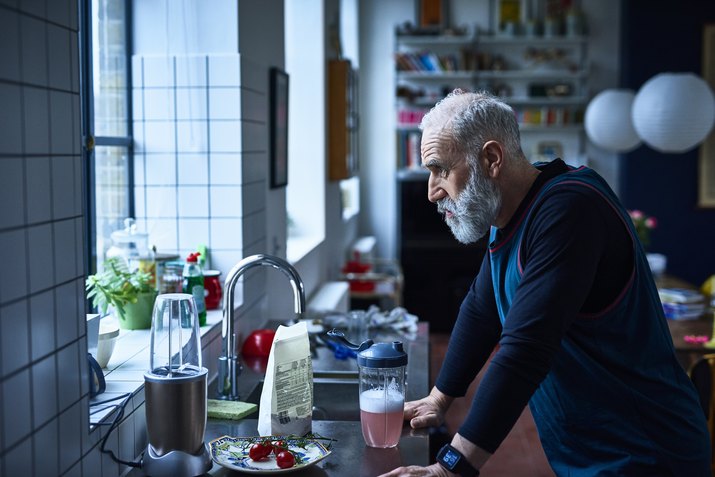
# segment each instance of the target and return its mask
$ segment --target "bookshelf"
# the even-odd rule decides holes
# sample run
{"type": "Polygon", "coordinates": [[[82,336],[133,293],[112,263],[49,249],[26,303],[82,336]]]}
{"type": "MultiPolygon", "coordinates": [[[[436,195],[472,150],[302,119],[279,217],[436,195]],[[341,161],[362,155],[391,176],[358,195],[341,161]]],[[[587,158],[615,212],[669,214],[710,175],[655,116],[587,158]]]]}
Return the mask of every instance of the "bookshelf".
{"type": "Polygon", "coordinates": [[[589,99],[588,78],[587,38],[582,36],[537,37],[495,35],[405,35],[395,34],[395,83],[397,169],[413,169],[419,167],[419,156],[415,156],[415,143],[419,144],[420,133],[417,127],[423,116],[435,103],[456,87],[468,90],[487,90],[501,97],[515,109],[522,134],[522,146],[526,154],[533,162],[552,159],[557,154],[574,164],[584,163],[585,145],[583,114],[589,99]]]}

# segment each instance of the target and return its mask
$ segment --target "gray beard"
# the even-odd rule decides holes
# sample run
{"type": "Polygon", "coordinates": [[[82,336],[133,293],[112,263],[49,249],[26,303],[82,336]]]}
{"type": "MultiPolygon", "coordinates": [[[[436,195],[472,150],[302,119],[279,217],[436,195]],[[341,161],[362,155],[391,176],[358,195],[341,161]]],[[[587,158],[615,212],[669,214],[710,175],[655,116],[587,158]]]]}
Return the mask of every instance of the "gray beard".
{"type": "Polygon", "coordinates": [[[496,218],[501,205],[501,194],[494,183],[479,173],[472,170],[466,187],[458,196],[455,202],[447,196],[437,202],[438,212],[445,214],[445,221],[456,239],[461,243],[467,244],[476,242],[488,233],[492,225],[496,222],[496,218]],[[447,217],[445,213],[448,209],[454,215],[447,217]]]}

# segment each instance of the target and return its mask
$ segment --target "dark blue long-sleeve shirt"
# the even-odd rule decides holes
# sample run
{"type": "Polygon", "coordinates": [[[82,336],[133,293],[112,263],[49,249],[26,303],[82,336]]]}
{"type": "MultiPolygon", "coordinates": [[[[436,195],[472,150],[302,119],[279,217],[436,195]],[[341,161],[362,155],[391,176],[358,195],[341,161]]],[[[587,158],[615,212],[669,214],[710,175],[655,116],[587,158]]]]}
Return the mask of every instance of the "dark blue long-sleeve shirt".
{"type": "Polygon", "coordinates": [[[498,348],[481,383],[460,433],[483,449],[494,452],[538,389],[536,422],[543,440],[546,434],[558,442],[544,448],[562,470],[598,464],[597,459],[619,459],[624,455],[638,455],[629,463],[603,464],[628,472],[638,465],[651,465],[660,453],[668,466],[691,459],[700,470],[705,449],[686,457],[683,453],[683,445],[694,451],[702,438],[704,427],[690,383],[676,362],[641,246],[634,243],[632,227],[624,226],[627,216],[603,181],[590,171],[560,176],[571,171],[559,160],[546,165],[506,227],[493,233],[489,251],[460,311],[436,388],[450,396],[462,396],[498,342],[498,348]],[[564,443],[575,438],[584,441],[593,437],[594,442],[579,451],[564,451],[564,443]],[[653,436],[653,431],[682,432],[679,444],[662,443],[663,436],[653,436]],[[624,416],[620,433],[610,420],[624,416]],[[588,413],[599,413],[592,430],[588,413]],[[622,443],[613,443],[623,434],[631,436],[622,443]],[[507,255],[497,252],[503,244],[510,250],[507,255]],[[509,272],[504,268],[506,256],[511,263],[509,272]],[[499,265],[492,264],[492,257],[499,257],[499,265]],[[641,344],[638,334],[642,328],[644,340],[641,344]],[[642,418],[653,420],[641,427],[642,418]],[[624,306],[635,306],[630,313],[624,306]],[[496,275],[501,283],[491,282],[496,275]],[[550,187],[558,181],[562,187],[550,187]],[[672,399],[682,403],[674,407],[672,399]]]}

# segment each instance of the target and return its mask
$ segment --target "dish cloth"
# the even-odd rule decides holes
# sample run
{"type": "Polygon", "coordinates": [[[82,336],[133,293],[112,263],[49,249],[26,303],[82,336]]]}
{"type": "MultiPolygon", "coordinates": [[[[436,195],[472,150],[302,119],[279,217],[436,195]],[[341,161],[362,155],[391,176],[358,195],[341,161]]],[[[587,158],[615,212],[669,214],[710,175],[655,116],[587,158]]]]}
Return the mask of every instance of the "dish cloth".
{"type": "Polygon", "coordinates": [[[208,399],[207,402],[207,414],[208,418],[239,420],[257,410],[257,405],[255,404],[236,401],[226,401],[222,400],[208,399]]]}

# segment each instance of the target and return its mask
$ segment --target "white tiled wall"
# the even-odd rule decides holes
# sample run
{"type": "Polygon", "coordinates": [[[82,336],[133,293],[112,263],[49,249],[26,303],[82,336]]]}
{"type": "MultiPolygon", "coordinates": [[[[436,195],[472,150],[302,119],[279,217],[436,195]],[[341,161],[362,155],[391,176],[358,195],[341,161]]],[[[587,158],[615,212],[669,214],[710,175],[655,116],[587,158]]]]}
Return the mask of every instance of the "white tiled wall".
{"type": "MultiPolygon", "coordinates": [[[[202,244],[208,246],[210,267],[226,273],[245,255],[243,249],[247,242],[242,223],[265,213],[265,199],[268,143],[267,126],[268,69],[237,54],[211,54],[180,56],[136,56],[132,58],[135,143],[135,193],[137,217],[161,252],[179,252],[183,257],[202,244]],[[254,161],[260,161],[260,173],[252,175],[242,172],[255,168],[254,161]]],[[[265,239],[265,219],[262,228],[249,231],[249,243],[265,239]]]]}
{"type": "MultiPolygon", "coordinates": [[[[89,429],[89,415],[84,286],[87,250],[83,203],[86,170],[81,153],[77,0],[0,0],[0,204],[0,337],[0,476],[117,476],[126,470],[98,450],[106,428],[89,429]]],[[[136,85],[134,100],[136,152],[135,194],[138,217],[160,250],[186,253],[202,242],[212,250],[212,266],[226,273],[242,256],[266,252],[267,126],[268,67],[235,54],[133,59],[136,85]]],[[[142,390],[133,397],[120,427],[110,436],[106,447],[125,459],[134,459],[147,445],[142,390]]],[[[243,302],[241,326],[259,322],[265,295],[264,270],[247,273],[244,290],[237,290],[236,299],[243,302]]],[[[222,345],[218,331],[204,346],[204,359],[216,363],[222,345]]]]}
{"type": "Polygon", "coordinates": [[[0,475],[81,475],[81,457],[91,448],[83,449],[82,441],[89,438],[87,402],[87,381],[84,290],[85,258],[82,201],[84,184],[80,149],[77,2],[72,0],[4,2],[0,6],[0,161],[0,261],[3,265],[0,284],[0,475]]]}

